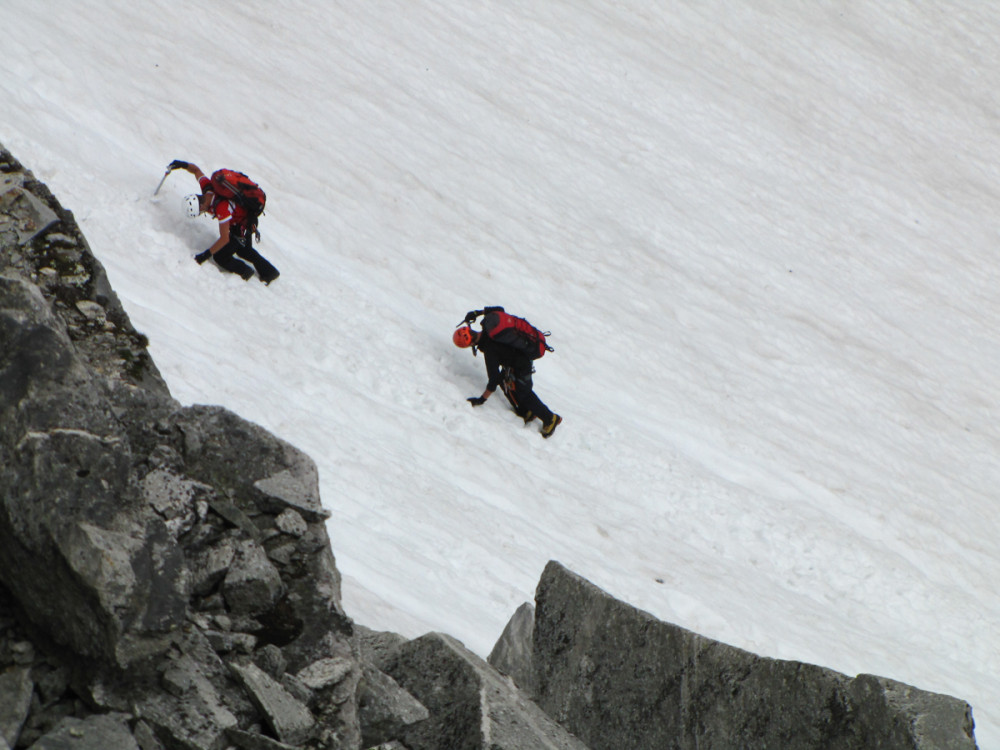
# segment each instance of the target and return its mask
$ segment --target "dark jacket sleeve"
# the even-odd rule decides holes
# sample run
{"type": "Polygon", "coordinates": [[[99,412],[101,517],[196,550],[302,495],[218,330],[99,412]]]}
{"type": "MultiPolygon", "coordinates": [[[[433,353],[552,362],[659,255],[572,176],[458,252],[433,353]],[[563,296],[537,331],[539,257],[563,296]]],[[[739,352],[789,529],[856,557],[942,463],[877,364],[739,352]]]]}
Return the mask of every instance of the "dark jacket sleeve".
{"type": "Polygon", "coordinates": [[[488,380],[486,390],[494,391],[500,386],[500,360],[494,348],[489,342],[486,346],[480,348],[484,356],[484,362],[486,369],[488,380]]]}

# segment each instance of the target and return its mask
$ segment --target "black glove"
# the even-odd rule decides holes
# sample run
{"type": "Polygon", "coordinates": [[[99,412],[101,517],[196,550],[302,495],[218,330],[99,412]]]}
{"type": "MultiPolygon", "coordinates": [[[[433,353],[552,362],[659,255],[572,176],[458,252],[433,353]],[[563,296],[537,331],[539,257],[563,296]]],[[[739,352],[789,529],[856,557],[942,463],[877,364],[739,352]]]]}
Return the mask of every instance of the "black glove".
{"type": "Polygon", "coordinates": [[[486,399],[480,396],[478,397],[472,397],[467,399],[470,404],[474,407],[484,404],[486,401],[486,399]]]}
{"type": "Polygon", "coordinates": [[[464,322],[468,325],[470,325],[475,322],[481,311],[469,311],[464,318],[464,322]]]}
{"type": "Polygon", "coordinates": [[[197,254],[194,258],[199,265],[210,259],[212,256],[211,250],[207,249],[201,253],[197,254]]]}
{"type": "Polygon", "coordinates": [[[172,171],[178,169],[186,169],[190,166],[188,162],[183,161],[179,160],[173,160],[168,166],[168,171],[172,171]]]}

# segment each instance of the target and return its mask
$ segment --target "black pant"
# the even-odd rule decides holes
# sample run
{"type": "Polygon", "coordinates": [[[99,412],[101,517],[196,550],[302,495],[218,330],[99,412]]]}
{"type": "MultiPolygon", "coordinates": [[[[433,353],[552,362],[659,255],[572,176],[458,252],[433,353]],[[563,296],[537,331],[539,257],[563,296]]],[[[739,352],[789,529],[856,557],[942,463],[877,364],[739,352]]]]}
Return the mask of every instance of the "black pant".
{"type": "Polygon", "coordinates": [[[513,375],[512,379],[505,384],[508,389],[508,397],[512,402],[518,415],[524,417],[529,411],[544,423],[548,423],[554,415],[533,391],[532,374],[532,366],[520,364],[509,368],[513,375]]]}
{"type": "Polygon", "coordinates": [[[244,259],[250,262],[262,280],[267,281],[271,280],[278,275],[277,269],[253,248],[249,237],[232,237],[229,243],[216,253],[213,257],[217,264],[225,270],[237,274],[247,280],[254,273],[247,264],[237,259],[234,255],[244,259]]]}

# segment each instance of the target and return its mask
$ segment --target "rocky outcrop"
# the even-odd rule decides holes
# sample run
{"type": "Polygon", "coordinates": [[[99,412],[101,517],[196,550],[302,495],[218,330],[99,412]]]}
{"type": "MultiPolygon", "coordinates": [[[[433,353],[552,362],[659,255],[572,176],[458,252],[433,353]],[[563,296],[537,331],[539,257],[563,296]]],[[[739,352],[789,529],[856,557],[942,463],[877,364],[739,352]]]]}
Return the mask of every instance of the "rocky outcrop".
{"type": "Polygon", "coordinates": [[[341,608],[339,578],[326,530],[315,464],[293,446],[219,407],[182,407],[173,400],[70,214],[6,152],[0,152],[0,517],[0,657],[0,746],[63,746],[61,737],[101,730],[116,747],[142,740],[144,747],[217,749],[268,745],[358,748],[363,740],[356,695],[364,674],[367,695],[380,700],[383,692],[374,667],[362,665],[352,623],[341,608]]]}
{"type": "Polygon", "coordinates": [[[480,658],[468,651],[461,643],[444,634],[433,633],[399,645],[380,660],[379,667],[426,706],[430,713],[428,720],[414,725],[402,733],[403,745],[412,750],[435,750],[439,748],[480,748],[494,750],[586,750],[586,746],[542,711],[523,693],[480,658]]]}
{"type": "Polygon", "coordinates": [[[519,611],[516,624],[508,630],[490,659],[529,689],[540,707],[595,750],[629,747],[722,750],[733,748],[875,748],[972,750],[975,746],[970,705],[954,698],[929,693],[889,680],[867,675],[850,678],[834,671],[802,663],[763,658],[661,621],[614,598],[553,561],[546,567],[537,589],[533,621],[528,628],[525,611],[519,611]]]}
{"type": "Polygon", "coordinates": [[[622,604],[555,563],[546,567],[533,606],[518,609],[487,663],[447,635],[434,633],[412,640],[358,626],[341,608],[340,585],[313,461],[294,447],[222,407],[182,406],[174,401],[69,212],[6,152],[0,149],[0,748],[143,750],[266,750],[378,748],[382,750],[576,750],[612,748],[974,748],[969,706],[877,677],[850,678],[816,667],[764,659],[689,633],[622,604]]]}

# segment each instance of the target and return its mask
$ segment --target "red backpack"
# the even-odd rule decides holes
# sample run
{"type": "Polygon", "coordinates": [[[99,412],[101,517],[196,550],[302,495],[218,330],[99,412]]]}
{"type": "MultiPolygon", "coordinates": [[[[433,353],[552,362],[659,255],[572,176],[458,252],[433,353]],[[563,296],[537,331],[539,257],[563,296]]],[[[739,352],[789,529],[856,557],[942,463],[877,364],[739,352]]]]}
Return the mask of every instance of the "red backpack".
{"type": "Polygon", "coordinates": [[[553,351],[552,347],[547,344],[546,339],[547,333],[541,331],[533,326],[525,319],[506,313],[502,307],[489,307],[484,310],[485,314],[482,322],[483,332],[495,341],[512,347],[522,352],[532,360],[540,358],[548,351],[553,351]]]}
{"type": "Polygon", "coordinates": [[[257,230],[258,217],[263,214],[266,201],[266,196],[260,186],[243,173],[228,169],[219,169],[213,173],[211,177],[212,189],[216,195],[224,199],[233,201],[242,209],[246,216],[245,224],[248,229],[248,233],[254,233],[259,241],[260,234],[257,230]]]}

